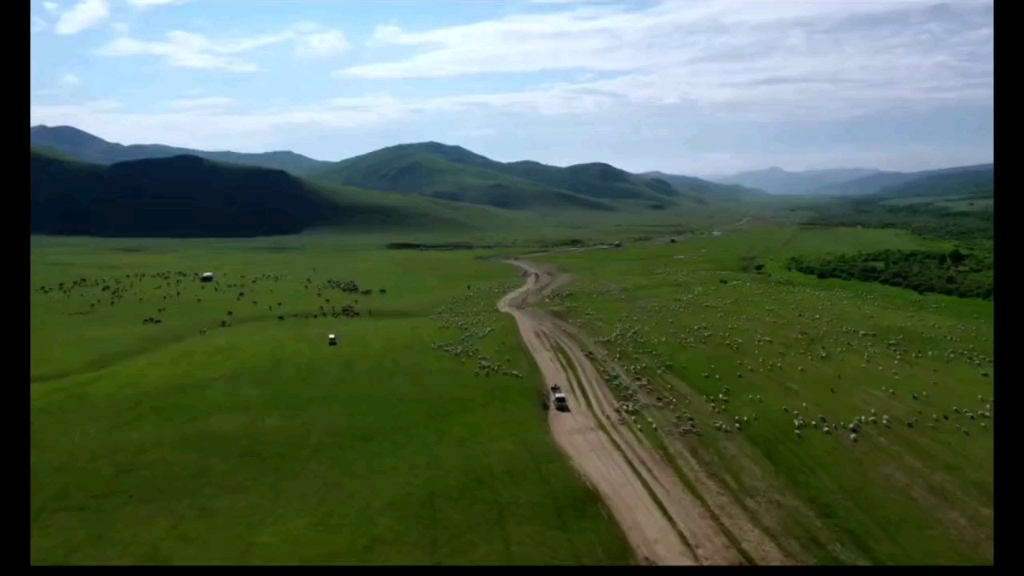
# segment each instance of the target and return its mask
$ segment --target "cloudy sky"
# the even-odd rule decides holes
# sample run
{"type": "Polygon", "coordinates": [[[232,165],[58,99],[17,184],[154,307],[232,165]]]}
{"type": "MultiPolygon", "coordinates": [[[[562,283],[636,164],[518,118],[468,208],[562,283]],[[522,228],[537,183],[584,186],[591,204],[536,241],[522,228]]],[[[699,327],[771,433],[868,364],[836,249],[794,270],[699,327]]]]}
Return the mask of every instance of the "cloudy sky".
{"type": "Polygon", "coordinates": [[[642,2],[549,0],[432,2],[415,0],[334,1],[210,0],[31,0],[31,124],[72,125],[114,142],[167,144],[209,150],[262,151],[288,149],[322,160],[336,160],[398,143],[432,141],[457,144],[502,161],[529,159],[560,165],[601,160],[629,170],[705,174],[778,166],[791,170],[861,166],[908,170],[987,162],[993,159],[993,9],[991,1],[927,2],[916,0],[738,0],[642,2]]]}

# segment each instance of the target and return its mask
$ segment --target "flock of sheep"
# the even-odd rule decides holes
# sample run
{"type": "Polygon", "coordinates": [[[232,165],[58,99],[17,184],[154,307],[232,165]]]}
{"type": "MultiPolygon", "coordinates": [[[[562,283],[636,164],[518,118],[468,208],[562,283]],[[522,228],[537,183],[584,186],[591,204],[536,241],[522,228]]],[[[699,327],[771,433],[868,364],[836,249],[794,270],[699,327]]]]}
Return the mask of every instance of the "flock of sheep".
{"type": "MultiPolygon", "coordinates": [[[[434,312],[430,317],[438,323],[441,329],[458,333],[458,337],[453,340],[432,342],[431,347],[459,359],[464,363],[468,359],[475,359],[477,363],[474,375],[484,377],[502,375],[518,378],[524,378],[522,373],[509,367],[498,359],[492,358],[482,352],[478,343],[496,330],[495,324],[499,321],[493,295],[504,294],[515,288],[511,285],[502,282],[489,290],[478,288],[474,290],[470,284],[465,293],[453,297],[434,312]]],[[[506,358],[506,363],[510,363],[512,358],[506,358]]]]}
{"type": "MultiPolygon", "coordinates": [[[[206,303],[211,306],[231,298],[244,310],[243,303],[251,303],[251,311],[275,313],[279,322],[286,319],[284,289],[275,298],[275,289],[281,288],[280,283],[290,281],[280,274],[232,275],[221,272],[213,282],[210,274],[181,270],[177,271],[140,272],[89,278],[81,277],[59,282],[54,286],[43,284],[34,289],[40,296],[63,296],[68,305],[63,313],[71,315],[96,314],[101,306],[114,307],[127,303],[144,304],[148,302],[158,302],[155,312],[142,318],[143,325],[160,325],[166,322],[165,314],[170,306],[184,308],[193,298],[196,305],[206,303]]],[[[358,299],[343,303],[331,302],[332,293],[340,292],[345,296],[386,295],[387,289],[363,289],[353,280],[326,279],[317,283],[308,275],[301,283],[306,295],[299,303],[293,302],[291,317],[312,319],[325,318],[358,317],[361,313],[356,309],[358,299]]],[[[220,311],[214,322],[222,328],[230,327],[237,309],[227,309],[220,311]]],[[[201,328],[199,334],[206,334],[209,328],[201,328]]],[[[195,307],[187,313],[195,314],[195,307]]]]}
{"type": "MultiPolygon", "coordinates": [[[[851,357],[858,356],[861,370],[876,370],[886,375],[890,383],[882,385],[876,407],[854,416],[830,417],[803,404],[777,407],[791,417],[795,438],[814,432],[835,437],[840,433],[856,444],[867,430],[901,425],[913,430],[928,411],[932,413],[927,428],[936,429],[954,418],[954,431],[969,436],[973,428],[984,432],[993,416],[994,397],[978,396],[977,407],[951,406],[944,409],[934,395],[946,395],[936,380],[931,380],[931,396],[921,377],[923,359],[961,361],[973,368],[980,379],[990,378],[993,359],[970,346],[954,348],[962,336],[976,336],[976,329],[962,322],[930,325],[931,330],[951,332],[943,337],[948,346],[926,350],[909,347],[903,335],[881,340],[876,331],[850,325],[835,313],[844,306],[856,305],[849,293],[739,281],[728,283],[729,291],[708,282],[717,274],[705,271],[684,272],[667,268],[654,272],[680,288],[671,300],[637,295],[611,326],[587,306],[594,300],[615,301],[631,298],[632,287],[622,283],[577,281],[573,289],[552,295],[546,305],[573,311],[574,323],[593,334],[604,334],[596,340],[608,348],[610,358],[625,365],[628,375],[606,374],[607,382],[619,400],[619,422],[631,421],[642,430],[644,409],[666,411],[672,434],[701,434],[698,418],[688,410],[678,410],[670,384],[654,387],[645,375],[657,376],[688,372],[685,366],[674,367],[668,356],[680,349],[692,350],[698,357],[720,345],[737,357],[734,386],[741,387],[749,378],[767,376],[792,394],[803,386],[827,386],[830,394],[844,393],[843,376],[860,387],[880,377],[849,372],[851,357]],[[765,304],[755,311],[749,304],[756,302],[765,304]],[[918,382],[917,390],[906,389],[918,382]],[[832,384],[822,378],[836,378],[832,384]]],[[[764,398],[759,394],[733,395],[728,384],[720,387],[690,382],[703,390],[718,389],[703,397],[711,428],[723,433],[740,432],[759,421],[764,398]]],[[[725,373],[712,365],[689,376],[722,383],[725,373]]],[[[922,326],[898,321],[888,329],[920,330],[922,326]]],[[[870,311],[864,318],[868,324],[878,324],[870,311]]],[[[924,311],[936,309],[941,304],[924,304],[924,311]]],[[[856,296],[877,303],[873,294],[856,296]]],[[[649,426],[656,427],[653,419],[647,418],[649,426]]]]}

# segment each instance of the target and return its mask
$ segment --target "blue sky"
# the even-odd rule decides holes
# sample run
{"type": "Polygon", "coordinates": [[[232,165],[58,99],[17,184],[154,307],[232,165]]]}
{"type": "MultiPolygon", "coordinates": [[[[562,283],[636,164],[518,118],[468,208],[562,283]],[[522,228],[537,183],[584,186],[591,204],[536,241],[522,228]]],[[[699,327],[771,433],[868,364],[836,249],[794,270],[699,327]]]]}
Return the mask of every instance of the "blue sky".
{"type": "Polygon", "coordinates": [[[292,150],[318,159],[337,160],[398,143],[433,141],[457,144],[501,161],[530,159],[558,165],[602,161],[633,171],[708,174],[778,166],[791,170],[862,166],[909,171],[993,160],[993,10],[991,2],[718,0],[639,2],[550,0],[433,2],[414,0],[339,1],[207,0],[31,0],[31,124],[72,125],[114,142],[167,144],[209,150],[261,151],[292,150]]]}

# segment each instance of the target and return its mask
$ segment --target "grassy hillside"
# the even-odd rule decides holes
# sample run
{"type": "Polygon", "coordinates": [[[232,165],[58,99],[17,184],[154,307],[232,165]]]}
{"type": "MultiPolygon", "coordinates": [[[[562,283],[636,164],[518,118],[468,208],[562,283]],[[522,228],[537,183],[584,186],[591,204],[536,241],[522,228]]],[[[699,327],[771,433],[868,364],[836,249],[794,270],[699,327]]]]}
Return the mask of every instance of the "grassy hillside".
{"type": "Polygon", "coordinates": [[[567,208],[610,211],[614,208],[606,203],[566,190],[544,185],[537,182],[501,173],[469,163],[457,163],[427,147],[423,149],[413,146],[396,146],[338,162],[329,169],[312,175],[315,180],[362,188],[428,196],[456,201],[514,209],[567,208]]]}
{"type": "Polygon", "coordinates": [[[623,200],[646,201],[658,204],[675,204],[672,198],[680,196],[679,192],[664,184],[634,175],[604,163],[591,163],[574,165],[562,168],[531,161],[521,161],[504,164],[499,163],[495,170],[587,196],[609,200],[623,200]]]}
{"type": "Polygon", "coordinates": [[[495,308],[496,298],[521,280],[510,266],[478,260],[476,252],[390,251],[340,240],[337,236],[300,236],[274,239],[212,240],[33,238],[31,313],[31,564],[384,564],[587,565],[631,563],[631,550],[599,500],[554,446],[540,405],[541,381],[536,367],[519,344],[515,323],[495,308]],[[349,294],[339,288],[349,279],[369,293],[349,294]],[[196,275],[207,270],[218,274],[213,284],[200,283],[196,275]],[[478,370],[477,353],[491,358],[490,370],[478,370]],[[327,333],[338,334],[339,346],[327,346],[327,333]],[[350,303],[359,316],[341,314],[350,303]]]}
{"type": "Polygon", "coordinates": [[[253,154],[230,152],[211,152],[154,144],[126,146],[110,142],[69,126],[35,126],[30,129],[32,146],[50,149],[85,162],[101,164],[110,164],[127,161],[162,158],[185,155],[195,156],[218,162],[283,170],[296,174],[304,174],[330,165],[330,163],[319,161],[288,151],[279,151],[253,154]]]}
{"type": "Polygon", "coordinates": [[[403,198],[390,195],[308,183],[283,171],[220,164],[190,156],[134,161],[105,166],[66,161],[47,152],[33,151],[31,157],[32,232],[42,234],[151,237],[244,237],[301,233],[313,228],[384,229],[469,229],[502,220],[498,213],[419,198],[403,198]]]}
{"type": "Polygon", "coordinates": [[[738,187],[720,185],[694,178],[682,177],[653,177],[632,174],[601,162],[557,167],[532,161],[498,162],[459,147],[429,142],[395,146],[339,162],[329,169],[312,175],[316,179],[366,188],[432,196],[461,201],[516,209],[564,208],[605,211],[616,209],[639,209],[704,206],[710,202],[733,201],[747,192],[738,187]]]}

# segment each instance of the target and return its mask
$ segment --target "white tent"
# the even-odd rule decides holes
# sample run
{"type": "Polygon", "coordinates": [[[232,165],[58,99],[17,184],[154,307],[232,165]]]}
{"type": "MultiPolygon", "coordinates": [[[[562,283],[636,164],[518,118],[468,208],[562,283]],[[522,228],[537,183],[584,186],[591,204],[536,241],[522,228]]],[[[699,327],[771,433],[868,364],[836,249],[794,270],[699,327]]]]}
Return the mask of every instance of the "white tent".
{"type": "Polygon", "coordinates": [[[211,272],[207,272],[202,274],[201,281],[205,282],[209,282],[213,281],[215,275],[211,272]]]}

